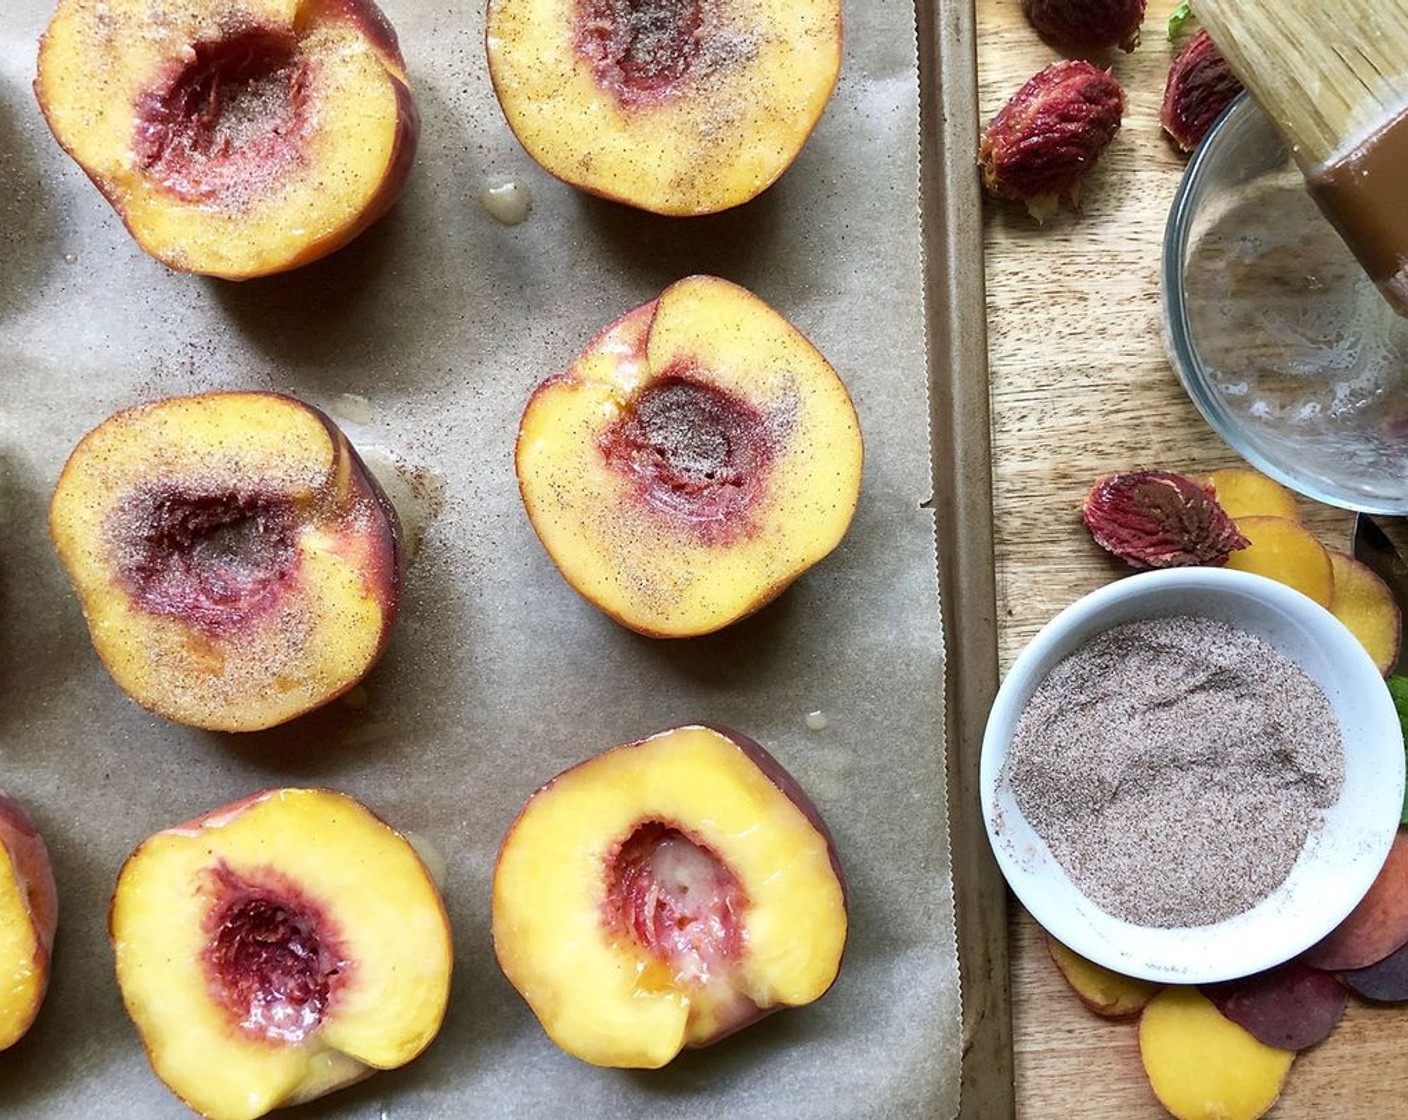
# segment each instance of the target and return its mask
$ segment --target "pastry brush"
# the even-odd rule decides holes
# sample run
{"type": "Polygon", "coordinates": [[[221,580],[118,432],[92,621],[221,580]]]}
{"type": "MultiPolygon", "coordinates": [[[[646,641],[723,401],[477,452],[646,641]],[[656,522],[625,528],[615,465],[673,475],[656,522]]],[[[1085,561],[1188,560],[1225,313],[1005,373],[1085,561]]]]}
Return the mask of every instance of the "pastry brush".
{"type": "Polygon", "coordinates": [[[1306,178],[1312,196],[1394,308],[1408,317],[1408,0],[1193,0],[1194,12],[1232,68],[1281,133],[1306,178]]]}

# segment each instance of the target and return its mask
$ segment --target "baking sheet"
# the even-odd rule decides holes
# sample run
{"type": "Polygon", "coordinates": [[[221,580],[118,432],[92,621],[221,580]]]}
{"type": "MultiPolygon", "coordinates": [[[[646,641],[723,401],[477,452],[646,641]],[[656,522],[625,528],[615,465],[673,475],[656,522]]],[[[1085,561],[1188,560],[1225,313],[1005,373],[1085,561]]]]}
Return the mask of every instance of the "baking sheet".
{"type": "Polygon", "coordinates": [[[980,119],[977,112],[977,11],[971,0],[940,0],[919,6],[921,98],[921,197],[923,201],[935,493],[943,618],[949,653],[945,666],[945,728],[949,850],[955,895],[956,939],[962,975],[962,1041],[961,1120],[1013,1120],[1016,1114],[1006,884],[989,844],[979,785],[982,739],[998,683],[996,578],[983,219],[983,192],[970,155],[978,150],[980,119]]]}
{"type": "Polygon", "coordinates": [[[904,0],[847,3],[847,50],[838,93],[801,157],[777,186],[741,210],[692,222],[655,218],[575,193],[536,169],[507,131],[484,72],[480,3],[389,0],[424,118],[420,155],[405,197],[390,215],[344,252],[295,274],[237,286],[168,273],[139,252],[81,172],[57,151],[29,94],[36,41],[50,10],[45,0],[8,0],[0,11],[0,505],[0,784],[29,804],[55,856],[62,916],[50,997],[30,1036],[0,1058],[0,1115],[178,1118],[189,1114],[150,1074],[117,993],[105,931],[106,905],[121,859],[150,832],[270,784],[327,784],[356,794],[398,827],[430,836],[446,856],[457,961],[450,1011],[436,1044],[414,1064],[287,1114],[301,1117],[584,1116],[952,1116],[959,1102],[959,997],[944,804],[943,667],[931,516],[919,223],[914,11],[904,0]],[[278,730],[236,738],[170,726],[127,703],[100,667],[44,531],[48,496],[64,457],[84,432],[115,409],[152,396],[219,387],[272,387],[331,410],[357,446],[390,453],[432,493],[430,516],[388,653],[357,696],[278,730]],[[851,891],[852,927],[843,974],[829,995],[650,1074],[595,1070],[558,1052],[496,969],[489,934],[489,880],[501,834],[539,783],[595,751],[698,717],[735,725],[768,746],[810,792],[835,833],[851,891]],[[562,583],[531,532],[517,495],[510,454],[518,416],[533,384],[568,363],[598,328],[682,275],[712,272],[750,287],[789,316],[828,356],[852,389],[867,440],[866,475],[857,519],[840,549],[760,615],[711,638],[662,644],[615,626],[562,583]],[[530,187],[535,207],[524,226],[499,226],[478,203],[482,187],[514,180],[530,187]]]}

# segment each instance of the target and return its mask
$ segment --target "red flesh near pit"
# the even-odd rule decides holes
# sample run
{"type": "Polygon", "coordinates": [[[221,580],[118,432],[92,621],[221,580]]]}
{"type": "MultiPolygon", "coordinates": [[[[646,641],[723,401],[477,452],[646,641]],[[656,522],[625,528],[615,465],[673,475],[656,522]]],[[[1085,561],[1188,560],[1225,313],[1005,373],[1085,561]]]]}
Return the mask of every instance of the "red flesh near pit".
{"type": "Polygon", "coordinates": [[[660,102],[688,78],[699,52],[703,14],[700,0],[578,0],[574,17],[576,51],[589,63],[599,85],[629,106],[660,102]]]}
{"type": "Polygon", "coordinates": [[[678,984],[701,985],[737,967],[744,954],[743,915],[749,902],[739,881],[715,854],[674,827],[660,822],[648,822],[638,827],[609,860],[605,919],[609,928],[623,933],[670,970],[678,984]]]}
{"type": "Polygon", "coordinates": [[[139,168],[165,190],[186,202],[213,203],[228,209],[242,209],[267,194],[270,186],[303,159],[303,144],[312,126],[308,109],[311,66],[288,35],[254,29],[222,40],[195,44],[192,59],[138,99],[133,149],[139,168]]]}
{"type": "Polygon", "coordinates": [[[348,977],[350,964],[340,952],[331,927],[320,907],[291,883],[272,873],[261,873],[257,880],[247,879],[223,864],[207,873],[206,888],[212,897],[204,928],[210,940],[203,956],[210,998],[226,1010],[239,1028],[251,1037],[277,1043],[297,1043],[317,1030],[338,988],[348,977]]]}
{"type": "Polygon", "coordinates": [[[608,465],[631,478],[642,500],[651,508],[687,526],[705,543],[718,546],[751,535],[754,529],[747,513],[760,501],[776,450],[766,414],[737,396],[701,381],[686,363],[676,363],[634,397],[625,413],[604,432],[599,445],[608,465]]]}
{"type": "Polygon", "coordinates": [[[255,493],[188,493],[172,487],[134,493],[108,521],[119,579],[142,610],[176,619],[207,633],[220,635],[239,629],[278,604],[284,590],[295,581],[298,567],[296,511],[288,499],[255,493]]]}

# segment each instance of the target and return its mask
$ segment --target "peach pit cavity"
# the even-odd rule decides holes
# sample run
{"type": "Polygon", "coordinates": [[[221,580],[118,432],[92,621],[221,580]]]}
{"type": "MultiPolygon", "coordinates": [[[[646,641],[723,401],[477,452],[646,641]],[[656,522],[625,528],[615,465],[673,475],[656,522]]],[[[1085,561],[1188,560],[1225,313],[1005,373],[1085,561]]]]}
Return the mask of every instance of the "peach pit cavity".
{"type": "Polygon", "coordinates": [[[244,209],[302,159],[302,146],[311,127],[309,104],[310,65],[292,36],[270,30],[248,30],[225,38],[194,44],[184,65],[172,68],[166,80],[138,97],[133,148],[138,168],[166,191],[187,202],[209,203],[230,209],[244,209]]]}
{"type": "Polygon", "coordinates": [[[675,827],[656,820],[639,825],[609,858],[607,870],[607,925],[623,933],[669,970],[678,982],[700,984],[738,965],[744,953],[743,915],[749,901],[738,879],[716,854],[675,827]]]}
{"type": "Polygon", "coordinates": [[[579,0],[576,12],[576,49],[589,63],[600,86],[628,105],[656,102],[668,96],[676,86],[687,79],[700,53],[703,16],[701,0],[579,0]]]}
{"type": "Polygon", "coordinates": [[[768,414],[733,393],[704,382],[688,365],[678,364],[634,395],[623,414],[604,432],[599,445],[608,465],[630,477],[640,498],[652,508],[688,526],[707,543],[720,544],[749,535],[753,528],[746,514],[762,499],[768,471],[776,454],[777,436],[768,414]]]}
{"type": "Polygon", "coordinates": [[[117,574],[139,607],[153,614],[177,619],[209,633],[219,634],[238,629],[276,605],[283,591],[295,581],[298,566],[296,509],[288,499],[273,495],[232,490],[218,493],[189,492],[170,486],[135,493],[112,514],[108,527],[115,548],[117,574]]]}
{"type": "Polygon", "coordinates": [[[272,1042],[298,1042],[317,1030],[340,981],[345,978],[348,967],[327,935],[328,925],[318,906],[306,897],[291,883],[254,881],[243,877],[224,864],[206,873],[213,902],[204,927],[209,939],[203,958],[210,997],[228,1012],[245,1033],[272,1042]]]}

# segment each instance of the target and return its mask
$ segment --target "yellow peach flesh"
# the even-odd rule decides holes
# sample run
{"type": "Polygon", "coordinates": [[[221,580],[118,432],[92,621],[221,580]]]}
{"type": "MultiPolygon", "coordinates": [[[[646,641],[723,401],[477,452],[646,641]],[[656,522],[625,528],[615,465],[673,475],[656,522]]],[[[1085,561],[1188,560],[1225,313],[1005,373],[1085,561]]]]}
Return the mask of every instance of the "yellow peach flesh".
{"type": "Polygon", "coordinates": [[[26,1033],[37,1013],[47,985],[47,954],[40,939],[21,874],[5,845],[0,843],[0,1051],[8,1048],[26,1033]]]}
{"type": "Polygon", "coordinates": [[[378,656],[387,630],[388,594],[368,573],[389,574],[395,560],[373,550],[388,543],[376,519],[388,516],[374,500],[349,494],[351,450],[312,410],[288,398],[252,393],[176,398],[117,414],[83,439],[61,474],[51,506],[51,532],[61,559],[82,602],[96,650],[120,687],[145,707],[179,723],[226,730],[252,730],[284,722],[337,695],[360,679],[378,656]],[[296,539],[298,576],[267,615],[229,636],[201,633],[179,618],[163,617],[143,608],[120,582],[108,519],[129,493],[166,484],[183,491],[229,488],[232,482],[291,501],[307,518],[296,539]],[[318,523],[323,507],[338,526],[332,533],[318,523]]]}
{"type": "Polygon", "coordinates": [[[536,532],[568,582],[618,621],[647,635],[682,636],[712,632],[762,606],[838,544],[849,525],[858,498],[863,454],[857,417],[843,384],[816,349],[774,310],[746,290],[712,277],[693,277],[669,287],[653,307],[639,308],[599,336],[567,373],[547,380],[535,393],[523,415],[517,447],[517,469],[524,501],[536,532]],[[723,544],[703,544],[690,522],[642,510],[631,478],[608,462],[600,447],[600,435],[679,360],[689,363],[693,377],[754,406],[774,429],[774,455],[761,482],[761,497],[746,514],[751,530],[723,544]]]}
{"type": "Polygon", "coordinates": [[[1212,488],[1216,500],[1226,513],[1235,520],[1250,516],[1276,516],[1298,521],[1300,514],[1294,495],[1284,487],[1268,477],[1248,468],[1224,468],[1203,478],[1203,484],[1212,488]]]}
{"type": "Polygon", "coordinates": [[[276,790],[257,797],[229,815],[159,833],[140,846],[123,868],[113,900],[110,925],[121,992],[157,1075],[192,1107],[216,1120],[248,1120],[281,1105],[308,1100],[379,1069],[395,1068],[413,1059],[436,1035],[447,1003],[452,954],[447,919],[438,893],[410,844],[351,798],[327,790],[276,790]],[[209,875],[223,866],[254,882],[269,869],[298,886],[328,920],[350,969],[340,977],[319,1027],[299,1041],[275,1042],[247,1035],[211,997],[204,958],[211,937],[204,927],[211,909],[209,875]]]}
{"type": "Polygon", "coordinates": [[[1386,674],[1392,670],[1399,657],[1402,627],[1401,612],[1390,588],[1374,571],[1350,556],[1336,550],[1328,550],[1333,570],[1333,591],[1329,609],[1353,633],[1381,671],[1386,674]]]}
{"type": "Polygon", "coordinates": [[[1194,987],[1166,987],[1143,1009],[1139,1025],[1140,1054],[1152,1089],[1161,1104],[1178,1120],[1256,1120],[1270,1109],[1279,1096],[1296,1054],[1267,1046],[1224,1015],[1194,987]]]}
{"type": "Polygon", "coordinates": [[[589,62],[574,48],[573,4],[562,0],[489,0],[487,42],[491,79],[510,126],[533,158],[553,174],[582,189],[666,215],[708,214],[745,202],[769,186],[794,159],[822,113],[834,87],[840,66],[841,14],[838,0],[764,0],[706,5],[706,27],[713,27],[729,59],[699,67],[670,94],[642,105],[625,105],[598,81],[589,62]]]}
{"type": "Polygon", "coordinates": [[[57,139],[99,186],[144,249],[173,268],[236,279],[281,271],[317,258],[342,244],[390,203],[379,196],[402,171],[396,167],[417,129],[400,59],[327,0],[62,0],[41,44],[35,91],[57,139]],[[313,125],[302,141],[299,166],[242,194],[238,206],[184,201],[144,173],[134,150],[136,104],[189,58],[192,44],[222,41],[233,27],[249,27],[287,35],[310,65],[309,109],[313,125]]]}
{"type": "Polygon", "coordinates": [[[1162,985],[1116,973],[1083,957],[1048,934],[1045,939],[1049,953],[1064,978],[1086,1007],[1100,1015],[1112,1018],[1128,1017],[1137,1013],[1161,990],[1162,985]]]}
{"type": "Polygon", "coordinates": [[[740,995],[760,1009],[804,1004],[822,996],[836,977],[847,930],[845,900],[824,839],[806,816],[731,740],[711,729],[691,726],[606,752],[561,776],[531,799],[505,839],[493,880],[493,935],[499,963],[558,1045],[590,1064],[654,1069],[668,1062],[682,1047],[704,1043],[718,1035],[731,1000],[740,995]],[[721,991],[675,982],[666,969],[628,935],[607,924],[607,868],[615,850],[640,824],[652,821],[675,822],[730,869],[749,898],[742,920],[746,947],[731,989],[721,991]]]}
{"type": "Polygon", "coordinates": [[[1265,576],[1291,587],[1328,609],[1333,595],[1334,575],[1329,553],[1301,522],[1275,516],[1251,515],[1236,519],[1237,528],[1250,542],[1247,547],[1231,552],[1226,563],[1227,568],[1265,576]]]}

